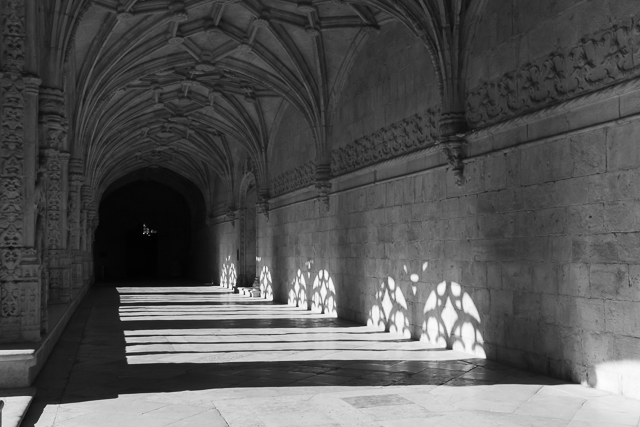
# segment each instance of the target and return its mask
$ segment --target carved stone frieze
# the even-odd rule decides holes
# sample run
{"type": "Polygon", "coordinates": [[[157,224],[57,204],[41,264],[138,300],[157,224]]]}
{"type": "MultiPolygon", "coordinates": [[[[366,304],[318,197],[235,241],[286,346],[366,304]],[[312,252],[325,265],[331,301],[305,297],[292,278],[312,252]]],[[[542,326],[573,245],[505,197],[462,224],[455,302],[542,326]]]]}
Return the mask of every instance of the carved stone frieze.
{"type": "Polygon", "coordinates": [[[472,126],[478,127],[502,121],[516,115],[536,110],[576,96],[600,89],[611,84],[640,75],[640,21],[636,19],[629,19],[583,39],[576,44],[556,50],[546,57],[523,66],[498,78],[481,84],[468,92],[466,102],[468,120],[472,126]]]}
{"type": "Polygon", "coordinates": [[[310,161],[292,170],[290,170],[273,178],[271,182],[271,194],[275,197],[311,185],[314,181],[316,166],[314,161],[310,161]]]}
{"type": "Polygon", "coordinates": [[[342,148],[334,149],[332,153],[331,167],[333,176],[339,176],[391,158],[427,147],[436,143],[438,136],[438,121],[439,113],[429,109],[425,114],[418,114],[381,129],[372,134],[359,139],[342,148]]]}

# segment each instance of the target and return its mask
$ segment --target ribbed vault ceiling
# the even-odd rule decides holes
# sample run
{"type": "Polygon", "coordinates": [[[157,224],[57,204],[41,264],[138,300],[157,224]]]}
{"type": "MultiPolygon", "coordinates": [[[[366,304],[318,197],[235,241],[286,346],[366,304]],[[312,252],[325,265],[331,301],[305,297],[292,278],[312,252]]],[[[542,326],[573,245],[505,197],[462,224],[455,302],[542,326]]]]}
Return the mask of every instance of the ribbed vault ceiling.
{"type": "MultiPolygon", "coordinates": [[[[67,41],[53,29],[52,44],[60,46],[70,67],[66,80],[74,79],[73,132],[74,150],[83,151],[89,184],[98,189],[137,169],[158,166],[172,170],[194,182],[206,195],[211,193],[210,184],[218,173],[226,182],[231,178],[241,147],[253,161],[260,187],[268,186],[267,151],[287,107],[293,105],[310,124],[318,153],[327,153],[326,133],[331,124],[331,112],[359,47],[386,22],[401,20],[419,36],[418,25],[397,2],[324,0],[303,2],[287,0],[90,0],[82,1],[55,1],[50,12],[58,16],[76,16],[65,23],[73,37],[67,41]]],[[[417,2],[411,2],[411,7],[421,9],[417,2]]]]}

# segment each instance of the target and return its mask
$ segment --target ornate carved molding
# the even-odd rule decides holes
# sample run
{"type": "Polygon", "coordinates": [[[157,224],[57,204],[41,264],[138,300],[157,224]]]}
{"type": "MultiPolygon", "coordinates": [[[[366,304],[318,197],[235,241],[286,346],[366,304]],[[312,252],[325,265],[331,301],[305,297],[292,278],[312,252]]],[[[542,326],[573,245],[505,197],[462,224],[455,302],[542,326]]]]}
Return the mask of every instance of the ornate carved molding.
{"type": "Polygon", "coordinates": [[[484,83],[469,91],[466,100],[468,121],[474,127],[480,127],[502,121],[511,117],[545,107],[604,87],[626,79],[640,75],[640,21],[630,19],[583,39],[577,44],[556,50],[543,59],[523,66],[496,79],[484,83]]]}
{"type": "Polygon", "coordinates": [[[316,167],[315,162],[312,160],[292,170],[287,171],[273,178],[271,182],[271,193],[274,197],[306,187],[310,185],[314,182],[316,167]]]}
{"type": "Polygon", "coordinates": [[[439,133],[438,128],[439,112],[429,109],[426,113],[418,114],[381,129],[372,134],[359,139],[342,148],[334,149],[332,153],[331,167],[333,176],[339,176],[388,159],[427,147],[436,143],[439,133]]]}
{"type": "Polygon", "coordinates": [[[453,173],[456,178],[456,185],[463,186],[466,182],[464,175],[464,164],[463,160],[465,156],[467,143],[466,136],[469,129],[463,112],[458,113],[443,113],[440,122],[440,128],[441,136],[437,144],[445,155],[453,173]]]}
{"type": "Polygon", "coordinates": [[[317,198],[326,212],[328,212],[330,208],[330,195],[332,184],[330,181],[331,177],[331,164],[320,164],[316,166],[315,176],[315,180],[314,184],[316,188],[317,192],[317,198]]]}
{"type": "Polygon", "coordinates": [[[22,279],[21,269],[24,221],[23,216],[24,192],[23,186],[24,148],[25,80],[23,74],[25,49],[24,4],[22,0],[5,0],[2,18],[2,60],[3,66],[0,81],[0,96],[2,100],[2,110],[0,114],[0,180],[1,184],[0,199],[0,280],[4,283],[0,283],[2,317],[20,316],[20,302],[14,298],[20,295],[20,290],[15,288],[16,282],[22,279]]]}

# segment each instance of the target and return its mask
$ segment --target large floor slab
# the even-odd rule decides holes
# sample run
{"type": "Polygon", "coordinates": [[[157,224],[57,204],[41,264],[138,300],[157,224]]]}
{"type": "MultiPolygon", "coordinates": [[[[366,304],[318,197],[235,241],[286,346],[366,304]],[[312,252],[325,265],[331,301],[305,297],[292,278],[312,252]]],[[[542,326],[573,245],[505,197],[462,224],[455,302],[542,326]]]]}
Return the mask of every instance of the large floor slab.
{"type": "Polygon", "coordinates": [[[602,427],[640,426],[640,402],[536,375],[417,342],[338,319],[231,293],[228,289],[182,285],[158,286],[146,285],[94,288],[80,307],[36,383],[38,392],[22,426],[90,427],[235,426],[435,426],[503,426],[602,427]]]}

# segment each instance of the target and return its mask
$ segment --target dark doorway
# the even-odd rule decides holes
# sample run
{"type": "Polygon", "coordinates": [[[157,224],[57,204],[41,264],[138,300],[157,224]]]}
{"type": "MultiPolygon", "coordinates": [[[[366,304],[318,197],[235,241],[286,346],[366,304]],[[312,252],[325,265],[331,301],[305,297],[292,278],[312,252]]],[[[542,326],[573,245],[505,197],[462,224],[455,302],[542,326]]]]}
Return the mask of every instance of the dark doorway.
{"type": "Polygon", "coordinates": [[[191,211],[187,202],[182,194],[168,186],[151,180],[139,180],[126,185],[108,194],[100,204],[99,216],[100,222],[97,230],[94,249],[97,280],[102,282],[128,280],[173,279],[184,277],[187,272],[191,242],[192,224],[191,211]]]}
{"type": "Polygon", "coordinates": [[[136,279],[151,279],[157,277],[158,269],[158,239],[156,233],[143,234],[143,230],[146,224],[140,223],[137,227],[128,231],[126,237],[126,271],[129,278],[136,279]]]}

